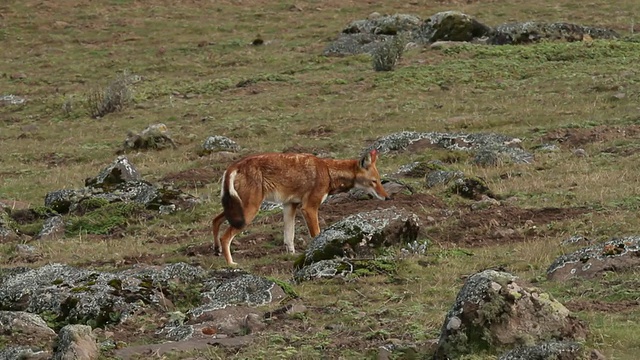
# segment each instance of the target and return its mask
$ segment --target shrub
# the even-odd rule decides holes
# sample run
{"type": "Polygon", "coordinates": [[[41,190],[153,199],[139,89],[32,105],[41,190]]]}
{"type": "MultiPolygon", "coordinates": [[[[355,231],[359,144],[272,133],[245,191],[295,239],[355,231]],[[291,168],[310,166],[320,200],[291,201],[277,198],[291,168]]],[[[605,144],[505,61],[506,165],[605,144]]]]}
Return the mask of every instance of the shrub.
{"type": "Polygon", "coordinates": [[[93,89],[87,96],[87,106],[90,116],[94,118],[99,118],[107,114],[121,110],[131,99],[131,92],[130,88],[133,78],[126,71],[114,80],[104,89],[93,89]]]}
{"type": "Polygon", "coordinates": [[[383,42],[374,52],[372,56],[373,67],[375,71],[392,71],[403,54],[407,41],[402,35],[396,35],[383,42]]]}

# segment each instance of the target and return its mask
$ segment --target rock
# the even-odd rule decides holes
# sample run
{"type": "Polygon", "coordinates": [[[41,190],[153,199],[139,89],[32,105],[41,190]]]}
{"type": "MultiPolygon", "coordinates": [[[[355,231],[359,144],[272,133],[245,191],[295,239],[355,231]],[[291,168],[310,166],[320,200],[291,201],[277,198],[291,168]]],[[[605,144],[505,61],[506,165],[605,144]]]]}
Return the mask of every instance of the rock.
{"type": "Polygon", "coordinates": [[[529,346],[521,347],[511,350],[499,357],[499,360],[584,360],[584,350],[582,344],[575,342],[564,342],[553,341],[529,346]]]}
{"type": "Polygon", "coordinates": [[[426,186],[430,188],[441,185],[446,185],[452,181],[456,181],[464,178],[464,173],[461,171],[453,171],[436,169],[431,171],[425,176],[426,186]]]}
{"type": "Polygon", "coordinates": [[[14,95],[1,95],[0,98],[0,107],[7,105],[22,105],[26,103],[26,99],[23,97],[18,96],[14,95]]]}
{"type": "Polygon", "coordinates": [[[45,198],[45,206],[61,214],[72,212],[84,208],[80,213],[85,213],[86,208],[94,210],[109,203],[128,203],[133,202],[143,205],[146,209],[159,210],[162,206],[163,210],[178,210],[189,209],[201,201],[197,198],[183,192],[169,184],[154,185],[147,181],[142,180],[137,170],[125,156],[118,156],[114,162],[105,168],[95,177],[86,179],[84,188],[72,190],[66,189],[49,192],[45,198]],[[92,205],[83,206],[87,202],[92,205]]]}
{"type": "Polygon", "coordinates": [[[34,247],[29,245],[23,244],[17,244],[15,248],[15,256],[10,259],[13,261],[18,261],[30,263],[40,260],[42,258],[42,254],[34,247]]]}
{"type": "Polygon", "coordinates": [[[489,36],[494,32],[492,28],[481,23],[472,17],[457,11],[446,11],[437,13],[427,19],[421,24],[419,32],[417,36],[421,43],[428,44],[438,41],[471,41],[476,38],[485,37],[489,36]]]}
{"type": "Polygon", "coordinates": [[[168,148],[168,147],[177,148],[175,143],[170,134],[166,125],[162,123],[150,125],[139,133],[134,133],[130,132],[123,144],[121,151],[125,152],[137,150],[147,150],[151,149],[160,150],[168,148]]]}
{"type": "Polygon", "coordinates": [[[463,178],[459,178],[453,181],[453,184],[450,186],[449,191],[454,194],[458,195],[464,198],[475,200],[482,200],[485,196],[491,198],[496,198],[496,197],[482,178],[476,177],[465,177],[463,178]]]}
{"type": "Polygon", "coordinates": [[[37,269],[21,268],[9,269],[0,273],[0,308],[52,316],[57,324],[90,324],[94,327],[100,327],[108,323],[118,323],[132,315],[143,306],[158,306],[161,299],[159,292],[171,299],[173,293],[169,284],[187,284],[181,286],[187,288],[205,278],[206,272],[200,268],[181,263],[177,263],[159,267],[143,267],[130,269],[115,273],[101,272],[75,268],[67,265],[57,264],[49,264],[37,269]]]}
{"type": "Polygon", "coordinates": [[[567,23],[522,22],[524,23],[511,23],[500,25],[495,28],[495,32],[490,38],[489,43],[494,45],[513,44],[521,44],[534,43],[543,40],[582,41],[587,34],[591,39],[615,39],[621,37],[613,30],[584,26],[567,23]]]}
{"type": "Polygon", "coordinates": [[[48,360],[52,358],[49,352],[38,349],[22,346],[16,346],[12,347],[7,347],[0,350],[0,360],[48,360]]]}
{"type": "Polygon", "coordinates": [[[301,268],[294,273],[294,280],[298,282],[321,279],[339,277],[343,278],[382,274],[391,274],[396,272],[396,265],[394,261],[381,258],[378,259],[339,259],[321,260],[301,268]]]}
{"type": "Polygon", "coordinates": [[[183,341],[188,339],[208,337],[212,334],[235,336],[261,330],[267,325],[262,322],[264,310],[260,310],[255,307],[279,303],[293,295],[271,280],[249,274],[241,270],[233,269],[231,270],[220,270],[209,272],[199,292],[202,298],[201,305],[193,308],[181,316],[170,319],[158,333],[173,341],[183,341]]]}
{"type": "Polygon", "coordinates": [[[366,33],[356,33],[352,34],[340,34],[338,38],[331,43],[324,49],[322,54],[325,56],[343,56],[361,54],[361,53],[372,54],[377,51],[384,42],[394,38],[394,36],[388,35],[378,35],[366,33]]]}
{"type": "Polygon", "coordinates": [[[202,143],[200,154],[203,155],[211,154],[211,153],[223,151],[236,152],[240,150],[240,146],[234,141],[226,137],[222,136],[214,135],[216,136],[210,136],[202,143]]]}
{"type": "Polygon", "coordinates": [[[369,18],[365,20],[357,20],[350,23],[346,28],[342,30],[342,34],[351,34],[364,33],[380,35],[396,35],[403,32],[410,32],[416,30],[420,24],[420,18],[414,15],[402,14],[393,14],[395,15],[375,16],[369,16],[369,18]]]}
{"type": "Polygon", "coordinates": [[[100,354],[95,337],[90,326],[82,325],[67,325],[60,330],[58,342],[53,358],[53,360],[97,360],[100,354]]]}
{"type": "Polygon", "coordinates": [[[107,189],[117,185],[133,181],[138,181],[142,180],[140,174],[133,164],[131,164],[126,156],[120,154],[115,161],[100,171],[100,172],[95,178],[89,178],[85,180],[85,186],[89,187],[107,189]]]}
{"type": "Polygon", "coordinates": [[[572,253],[560,256],[553,262],[547,270],[547,277],[552,280],[561,281],[565,281],[572,278],[581,278],[590,279],[601,275],[606,272],[613,271],[623,271],[637,268],[640,264],[640,236],[628,236],[630,237],[614,238],[604,243],[582,248],[572,253]]]}
{"type": "Polygon", "coordinates": [[[431,49],[438,50],[464,45],[468,44],[468,42],[464,41],[435,41],[429,46],[431,49]]]}
{"type": "Polygon", "coordinates": [[[439,148],[448,150],[481,152],[482,151],[490,151],[514,163],[531,163],[534,159],[533,155],[521,148],[521,139],[510,137],[505,135],[492,133],[473,133],[469,134],[461,133],[417,132],[405,131],[387,135],[377,139],[374,143],[367,148],[366,151],[376,149],[381,153],[387,153],[393,151],[404,151],[411,147],[418,148],[424,147],[439,148]]]}
{"type": "Polygon", "coordinates": [[[55,331],[49,327],[45,321],[40,316],[26,312],[20,311],[0,311],[0,334],[9,335],[18,335],[22,337],[35,338],[39,341],[46,341],[51,340],[56,337],[55,331]]]}
{"type": "Polygon", "coordinates": [[[584,340],[587,332],[586,326],[570,314],[566,308],[548,294],[532,287],[520,286],[516,277],[509,273],[492,270],[486,270],[469,277],[458,295],[454,304],[446,316],[434,360],[455,358],[482,352],[499,353],[513,349],[524,342],[533,343],[561,340],[584,340]]]}
{"type": "Polygon", "coordinates": [[[409,242],[416,240],[420,226],[417,215],[392,207],[384,209],[352,215],[326,228],[310,243],[305,252],[296,260],[295,267],[299,269],[306,265],[322,260],[330,260],[336,257],[370,256],[375,254],[375,249],[409,242]]]}
{"type": "Polygon", "coordinates": [[[391,41],[399,34],[408,34],[408,38],[411,38],[411,34],[419,28],[420,18],[412,15],[402,14],[379,16],[373,14],[368,19],[353,21],[343,30],[336,40],[329,44],[323,51],[323,55],[328,56],[339,56],[352,55],[364,53],[372,54],[377,51],[380,46],[391,41]]]}
{"type": "Polygon", "coordinates": [[[41,230],[35,237],[36,240],[45,240],[43,241],[54,240],[63,237],[65,230],[65,225],[62,216],[58,215],[46,219],[41,230]]]}

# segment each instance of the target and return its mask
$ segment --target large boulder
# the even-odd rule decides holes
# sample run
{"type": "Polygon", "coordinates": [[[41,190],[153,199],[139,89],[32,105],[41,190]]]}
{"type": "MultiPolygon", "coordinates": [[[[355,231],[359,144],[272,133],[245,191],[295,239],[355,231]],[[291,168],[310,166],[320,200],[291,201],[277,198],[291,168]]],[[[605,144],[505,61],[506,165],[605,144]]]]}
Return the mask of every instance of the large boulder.
{"type": "Polygon", "coordinates": [[[436,360],[457,358],[469,354],[483,353],[498,354],[522,345],[557,340],[583,340],[587,334],[586,326],[570,314],[569,310],[549,295],[535,288],[519,284],[517,278],[509,273],[492,270],[485,270],[468,278],[458,295],[454,304],[445,317],[435,357],[436,360]]]}
{"type": "Polygon", "coordinates": [[[15,311],[24,311],[44,316],[58,326],[69,324],[89,324],[95,327],[100,327],[108,323],[117,323],[129,317],[145,304],[149,306],[159,305],[165,297],[170,284],[196,284],[206,277],[206,272],[200,268],[181,263],[175,263],[159,268],[142,267],[115,273],[101,272],[76,268],[61,264],[49,264],[37,269],[19,268],[4,270],[0,275],[0,308],[15,311]]]}
{"type": "Polygon", "coordinates": [[[295,266],[298,270],[303,267],[322,260],[330,260],[336,257],[359,257],[376,255],[376,249],[410,242],[416,240],[420,227],[420,223],[417,215],[394,207],[355,214],[326,228],[310,243],[305,252],[296,261],[295,266]]]}
{"type": "Polygon", "coordinates": [[[603,243],[583,248],[572,253],[560,256],[553,262],[547,270],[547,277],[552,280],[563,281],[573,278],[584,278],[588,279],[600,276],[605,272],[614,271],[623,271],[637,268],[640,264],[640,236],[628,236],[630,237],[615,238],[603,243]]]}
{"type": "MultiPolygon", "coordinates": [[[[414,149],[427,148],[442,149],[460,151],[470,151],[474,153],[483,152],[491,152],[502,159],[502,161],[510,161],[514,163],[531,163],[534,159],[533,155],[522,148],[520,139],[501,134],[491,133],[471,133],[469,134],[461,133],[420,132],[408,131],[393,133],[379,138],[364,150],[369,151],[375,149],[382,153],[386,153],[394,151],[405,151],[410,148],[414,149]]],[[[478,160],[473,160],[479,165],[489,165],[479,157],[478,160]]],[[[498,163],[491,162],[491,166],[498,163]]]]}
{"type": "Polygon", "coordinates": [[[424,21],[421,25],[417,37],[422,44],[427,44],[439,41],[465,41],[469,42],[477,38],[488,37],[494,32],[492,28],[479,22],[474,18],[458,11],[446,11],[437,13],[424,21]]]}

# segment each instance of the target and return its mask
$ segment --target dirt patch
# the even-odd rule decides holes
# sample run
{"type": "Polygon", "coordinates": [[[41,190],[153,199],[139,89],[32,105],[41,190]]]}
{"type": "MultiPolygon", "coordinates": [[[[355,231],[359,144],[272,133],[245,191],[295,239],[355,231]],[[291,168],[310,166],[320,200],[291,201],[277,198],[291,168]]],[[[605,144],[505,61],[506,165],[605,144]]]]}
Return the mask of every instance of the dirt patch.
{"type": "Polygon", "coordinates": [[[586,312],[597,312],[616,313],[628,311],[637,311],[640,307],[640,301],[636,300],[626,300],[615,302],[607,302],[599,300],[592,300],[572,299],[564,304],[570,311],[575,312],[585,311],[586,312]]]}
{"type": "Polygon", "coordinates": [[[576,128],[558,129],[551,131],[541,138],[544,143],[550,141],[557,142],[566,147],[571,148],[580,147],[592,143],[604,142],[617,139],[636,139],[640,138],[640,125],[622,126],[613,126],[602,125],[591,128],[576,128]]]}
{"type": "Polygon", "coordinates": [[[477,211],[462,209],[456,211],[448,218],[441,218],[437,219],[440,224],[427,230],[427,234],[430,239],[442,244],[453,244],[467,247],[488,246],[496,244],[503,244],[522,241],[526,238],[549,236],[549,231],[538,231],[542,226],[553,222],[557,222],[574,218],[589,212],[588,208],[558,208],[524,209],[513,206],[500,206],[477,211]]]}
{"type": "Polygon", "coordinates": [[[187,189],[201,188],[208,184],[219,181],[224,173],[226,166],[222,165],[213,165],[203,168],[194,168],[179,172],[168,174],[159,181],[163,183],[171,183],[178,188],[189,188],[187,189]]]}

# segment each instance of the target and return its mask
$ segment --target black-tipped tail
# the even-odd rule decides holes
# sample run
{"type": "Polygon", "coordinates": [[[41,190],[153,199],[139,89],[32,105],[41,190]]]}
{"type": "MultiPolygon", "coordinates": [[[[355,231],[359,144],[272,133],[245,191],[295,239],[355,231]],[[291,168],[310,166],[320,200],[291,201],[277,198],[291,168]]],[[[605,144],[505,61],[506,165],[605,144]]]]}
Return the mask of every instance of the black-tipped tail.
{"type": "Polygon", "coordinates": [[[241,199],[237,195],[237,193],[234,187],[235,172],[225,175],[223,186],[222,201],[224,215],[231,226],[237,229],[243,228],[246,224],[243,206],[241,199]]]}
{"type": "Polygon", "coordinates": [[[246,225],[242,203],[238,198],[231,195],[226,192],[225,193],[222,198],[222,204],[224,209],[224,213],[225,217],[231,226],[235,228],[240,229],[246,225]]]}

